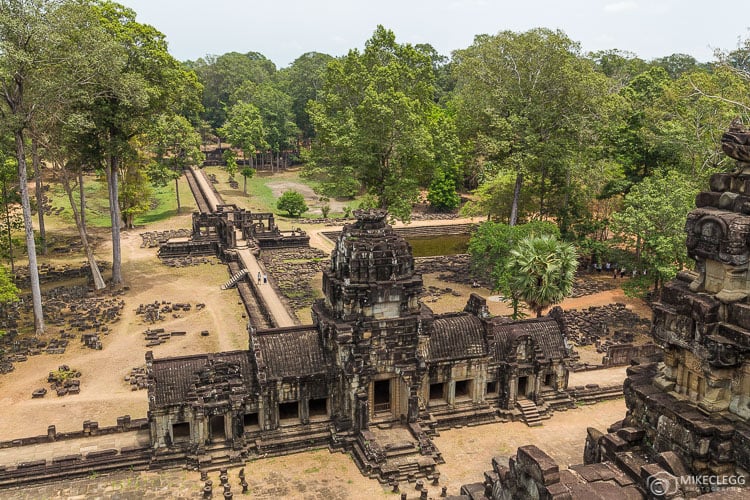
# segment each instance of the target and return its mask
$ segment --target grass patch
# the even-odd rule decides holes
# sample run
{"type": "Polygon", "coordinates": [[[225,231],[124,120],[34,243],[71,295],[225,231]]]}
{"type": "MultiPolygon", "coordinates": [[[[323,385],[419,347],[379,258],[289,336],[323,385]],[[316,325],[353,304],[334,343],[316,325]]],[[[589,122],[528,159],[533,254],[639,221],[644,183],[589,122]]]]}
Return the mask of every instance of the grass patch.
{"type": "MultiPolygon", "coordinates": [[[[89,227],[107,228],[111,227],[110,221],[108,192],[106,182],[103,176],[91,175],[85,177],[84,186],[84,191],[86,198],[86,222],[89,227]]],[[[152,187],[151,198],[152,209],[136,217],[134,221],[136,225],[142,225],[162,221],[177,215],[177,207],[174,183],[170,182],[165,187],[152,187]]],[[[62,207],[63,209],[57,218],[64,225],[73,226],[74,222],[72,211],[67,196],[59,183],[49,183],[50,188],[47,195],[53,208],[62,207]]],[[[186,180],[183,176],[179,182],[180,195],[183,213],[191,211],[195,208],[195,203],[186,180]]],[[[78,189],[74,189],[73,196],[76,203],[80,203],[78,189]]]]}
{"type": "Polygon", "coordinates": [[[320,471],[320,468],[318,467],[314,467],[306,469],[302,472],[309,474],[316,473],[320,471]]]}

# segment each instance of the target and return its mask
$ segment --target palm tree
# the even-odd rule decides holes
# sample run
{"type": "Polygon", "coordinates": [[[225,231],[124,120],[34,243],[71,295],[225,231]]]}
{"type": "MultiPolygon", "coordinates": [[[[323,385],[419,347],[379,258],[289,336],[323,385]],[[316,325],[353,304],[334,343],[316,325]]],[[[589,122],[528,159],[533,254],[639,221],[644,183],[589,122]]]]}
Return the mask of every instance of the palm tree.
{"type": "Polygon", "coordinates": [[[554,236],[545,235],[537,237],[529,237],[519,241],[516,247],[510,251],[510,258],[507,264],[508,268],[508,284],[512,294],[525,302],[531,310],[535,312],[537,317],[541,316],[543,309],[549,306],[560,302],[571,293],[577,264],[577,255],[573,245],[557,240],[554,236]]]}

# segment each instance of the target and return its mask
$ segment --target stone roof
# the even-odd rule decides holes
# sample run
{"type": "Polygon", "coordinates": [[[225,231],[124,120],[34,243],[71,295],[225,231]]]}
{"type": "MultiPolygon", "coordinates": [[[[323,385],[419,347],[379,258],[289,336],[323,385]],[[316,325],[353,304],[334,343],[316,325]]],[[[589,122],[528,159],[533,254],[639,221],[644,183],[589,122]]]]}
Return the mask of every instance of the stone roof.
{"type": "Polygon", "coordinates": [[[426,357],[427,361],[451,360],[478,357],[486,355],[486,347],[484,337],[484,325],[479,318],[471,314],[457,314],[438,317],[434,320],[432,331],[427,348],[426,357]]]}
{"type": "Polygon", "coordinates": [[[328,367],[327,358],[323,349],[319,333],[315,326],[309,326],[290,327],[259,331],[255,337],[262,357],[263,366],[258,367],[265,372],[265,379],[298,378],[313,375],[327,373],[328,367]]]}
{"type": "Polygon", "coordinates": [[[499,362],[506,361],[515,357],[514,348],[517,341],[526,336],[530,337],[536,347],[547,360],[565,358],[566,352],[561,326],[555,319],[547,317],[511,322],[495,322],[491,324],[488,340],[490,344],[490,355],[494,357],[494,361],[499,362]]]}
{"type": "Polygon", "coordinates": [[[188,399],[188,395],[195,388],[196,375],[212,361],[238,365],[245,385],[249,389],[255,385],[255,376],[250,358],[250,353],[246,350],[210,354],[206,354],[158,359],[153,360],[151,373],[154,381],[152,385],[154,400],[150,403],[157,408],[177,404],[184,404],[188,399]]]}

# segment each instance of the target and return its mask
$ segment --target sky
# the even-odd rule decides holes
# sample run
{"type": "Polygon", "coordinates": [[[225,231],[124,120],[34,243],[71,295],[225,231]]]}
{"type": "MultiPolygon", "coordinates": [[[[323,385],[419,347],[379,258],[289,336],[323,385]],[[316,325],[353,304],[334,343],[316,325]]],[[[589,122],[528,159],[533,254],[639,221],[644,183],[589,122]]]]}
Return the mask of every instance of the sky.
{"type": "Polygon", "coordinates": [[[500,31],[524,31],[538,27],[561,29],[573,40],[579,42],[585,52],[612,49],[631,52],[646,60],[678,53],[690,54],[703,63],[712,60],[715,49],[731,50],[737,47],[739,40],[750,38],[750,0],[586,0],[244,0],[118,0],[135,11],[139,22],[152,25],[166,35],[171,54],[179,60],[193,60],[209,54],[218,55],[228,52],[259,52],[271,60],[281,69],[306,52],[316,51],[336,56],[344,55],[351,48],[362,48],[379,23],[392,30],[400,43],[430,43],[440,54],[449,55],[453,50],[469,47],[477,34],[494,34],[500,31]]]}

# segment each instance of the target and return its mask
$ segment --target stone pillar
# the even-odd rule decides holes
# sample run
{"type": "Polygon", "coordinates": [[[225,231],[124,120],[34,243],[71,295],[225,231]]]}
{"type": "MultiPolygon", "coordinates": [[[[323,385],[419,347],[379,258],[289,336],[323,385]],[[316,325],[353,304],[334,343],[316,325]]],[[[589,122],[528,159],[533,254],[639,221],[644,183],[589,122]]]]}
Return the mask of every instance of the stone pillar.
{"type": "Polygon", "coordinates": [[[55,425],[49,425],[48,428],[47,433],[47,437],[50,442],[52,442],[56,440],[56,429],[55,425]]]}

